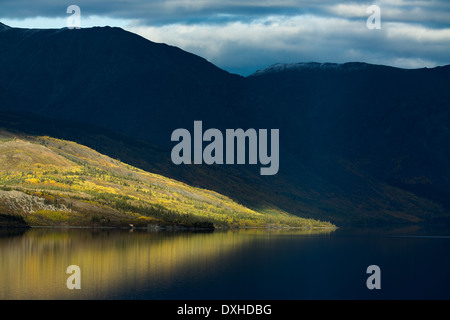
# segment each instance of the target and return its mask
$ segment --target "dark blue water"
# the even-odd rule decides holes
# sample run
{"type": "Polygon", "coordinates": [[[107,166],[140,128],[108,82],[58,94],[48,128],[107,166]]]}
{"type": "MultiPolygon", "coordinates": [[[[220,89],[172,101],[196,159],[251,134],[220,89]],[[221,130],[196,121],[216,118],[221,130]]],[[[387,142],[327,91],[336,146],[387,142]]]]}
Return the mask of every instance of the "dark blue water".
{"type": "Polygon", "coordinates": [[[229,231],[218,231],[210,233],[186,233],[134,231],[69,229],[35,229],[19,233],[1,232],[0,243],[0,299],[178,299],[182,300],[203,299],[249,299],[254,300],[271,299],[450,299],[450,229],[441,227],[409,227],[405,228],[374,229],[342,228],[335,231],[321,232],[251,230],[229,231]],[[66,269],[68,265],[80,265],[82,284],[81,290],[68,290],[66,286],[66,269]],[[368,265],[378,265],[381,271],[381,290],[369,290],[365,283],[369,276],[366,272],[368,265]]]}

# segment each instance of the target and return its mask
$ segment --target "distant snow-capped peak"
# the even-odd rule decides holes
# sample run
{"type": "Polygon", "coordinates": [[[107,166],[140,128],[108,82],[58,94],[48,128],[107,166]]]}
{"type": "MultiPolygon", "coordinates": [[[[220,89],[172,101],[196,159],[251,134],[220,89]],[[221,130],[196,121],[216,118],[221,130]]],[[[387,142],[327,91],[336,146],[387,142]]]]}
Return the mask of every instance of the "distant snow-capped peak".
{"type": "Polygon", "coordinates": [[[369,64],[356,62],[340,64],[336,63],[325,63],[310,62],[306,63],[278,63],[270,66],[264,69],[259,70],[255,72],[252,76],[254,76],[272,73],[277,73],[287,71],[314,70],[321,69],[340,69],[351,70],[362,69],[366,68],[369,64]]]}

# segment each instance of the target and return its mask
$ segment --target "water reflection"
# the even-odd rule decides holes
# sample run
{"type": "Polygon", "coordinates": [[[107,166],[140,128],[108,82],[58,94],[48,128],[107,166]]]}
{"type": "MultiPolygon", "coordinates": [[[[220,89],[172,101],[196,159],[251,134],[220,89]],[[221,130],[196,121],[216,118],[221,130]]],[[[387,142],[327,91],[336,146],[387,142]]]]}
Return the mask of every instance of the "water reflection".
{"type": "Polygon", "coordinates": [[[139,296],[139,292],[152,288],[158,298],[157,293],[188,279],[201,276],[203,282],[205,273],[220,272],[221,264],[236,255],[256,241],[262,241],[288,235],[328,234],[332,230],[243,230],[216,232],[159,232],[111,230],[63,229],[50,229],[38,228],[22,231],[0,230],[0,299],[100,299],[127,298],[127,292],[132,293],[133,297],[139,296]],[[66,283],[68,276],[65,271],[69,265],[78,265],[81,269],[81,290],[67,290],[66,283]]]}

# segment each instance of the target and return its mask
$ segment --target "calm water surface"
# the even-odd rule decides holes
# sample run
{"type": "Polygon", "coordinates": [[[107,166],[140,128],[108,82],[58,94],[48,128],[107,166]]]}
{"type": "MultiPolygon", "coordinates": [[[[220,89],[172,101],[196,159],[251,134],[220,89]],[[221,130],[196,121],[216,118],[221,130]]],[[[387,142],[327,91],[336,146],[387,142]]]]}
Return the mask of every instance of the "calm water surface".
{"type": "Polygon", "coordinates": [[[204,232],[152,232],[136,230],[49,229],[39,228],[24,231],[0,230],[0,299],[248,299],[450,299],[450,229],[436,227],[430,228],[409,227],[396,229],[350,229],[342,228],[335,231],[251,230],[204,232]],[[367,266],[376,264],[381,268],[381,290],[367,290],[367,266]],[[68,290],[66,285],[68,265],[78,265],[81,270],[81,290],[68,290]]]}

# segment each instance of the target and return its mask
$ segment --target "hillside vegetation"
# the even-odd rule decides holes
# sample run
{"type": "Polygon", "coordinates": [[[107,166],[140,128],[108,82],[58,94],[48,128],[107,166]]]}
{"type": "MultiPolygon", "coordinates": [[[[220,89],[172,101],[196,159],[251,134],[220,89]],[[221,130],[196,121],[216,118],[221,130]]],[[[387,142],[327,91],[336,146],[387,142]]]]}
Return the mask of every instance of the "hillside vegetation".
{"type": "Polygon", "coordinates": [[[181,182],[141,170],[101,154],[87,147],[72,142],[46,137],[19,135],[3,131],[0,135],[0,219],[5,224],[23,223],[34,226],[63,225],[90,226],[109,226],[162,227],[176,226],[195,227],[332,227],[332,224],[297,217],[284,213],[273,215],[257,212],[239,204],[227,197],[209,190],[193,187],[181,182]]]}

